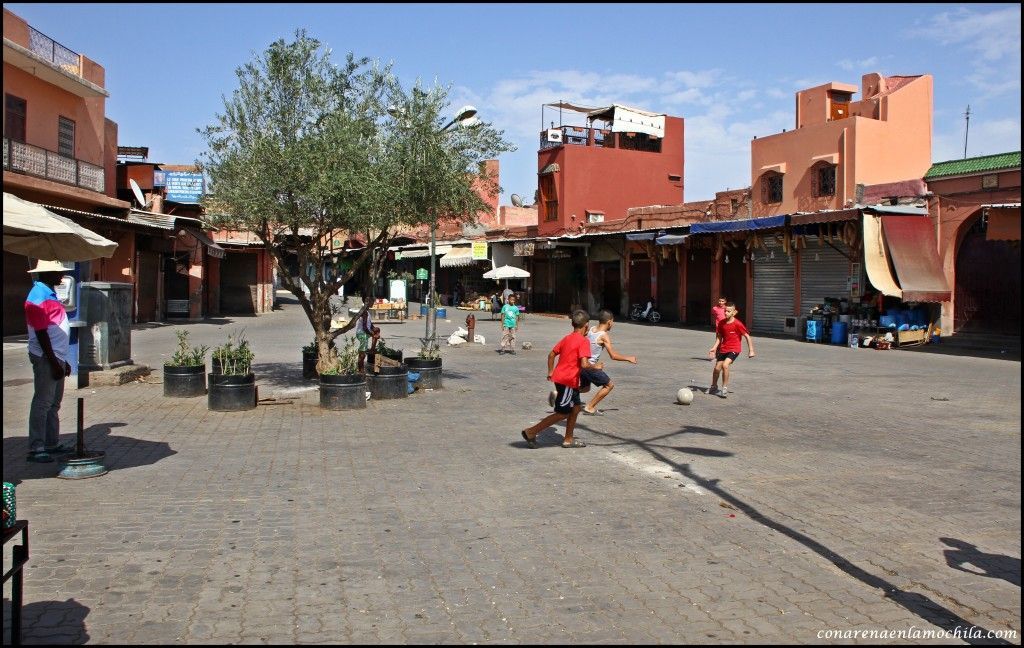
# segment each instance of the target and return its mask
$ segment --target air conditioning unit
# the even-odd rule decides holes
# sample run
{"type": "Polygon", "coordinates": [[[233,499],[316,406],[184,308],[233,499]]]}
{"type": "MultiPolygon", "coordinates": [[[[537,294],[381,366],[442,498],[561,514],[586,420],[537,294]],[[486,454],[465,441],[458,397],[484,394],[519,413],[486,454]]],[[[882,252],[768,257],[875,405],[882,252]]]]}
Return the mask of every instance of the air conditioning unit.
{"type": "Polygon", "coordinates": [[[547,135],[547,141],[550,142],[561,143],[563,140],[563,132],[559,129],[548,129],[546,133],[547,135]]]}
{"type": "Polygon", "coordinates": [[[799,329],[799,318],[796,316],[788,316],[784,318],[784,333],[794,335],[798,333],[799,329]]]}
{"type": "Polygon", "coordinates": [[[604,221],[604,213],[597,213],[587,212],[587,223],[599,223],[604,221]]]}

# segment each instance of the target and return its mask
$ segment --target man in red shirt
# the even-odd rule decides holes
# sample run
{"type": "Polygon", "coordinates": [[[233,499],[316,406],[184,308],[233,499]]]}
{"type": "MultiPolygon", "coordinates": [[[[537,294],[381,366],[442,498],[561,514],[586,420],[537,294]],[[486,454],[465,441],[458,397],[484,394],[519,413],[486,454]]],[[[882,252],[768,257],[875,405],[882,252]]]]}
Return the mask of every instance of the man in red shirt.
{"type": "Polygon", "coordinates": [[[716,362],[713,372],[712,383],[708,393],[712,394],[717,393],[723,398],[727,397],[731,365],[742,351],[742,339],[746,340],[748,351],[748,357],[752,358],[756,356],[751,336],[742,322],[736,318],[737,309],[734,303],[729,302],[725,306],[725,318],[718,323],[716,331],[716,342],[708,353],[715,356],[716,362]],[[722,388],[718,389],[718,381],[720,373],[722,377],[722,388]]]}
{"type": "Polygon", "coordinates": [[[587,445],[581,441],[574,439],[573,434],[576,420],[581,408],[580,392],[588,392],[590,385],[586,380],[581,387],[580,373],[582,369],[603,369],[603,363],[590,364],[591,349],[587,333],[590,317],[586,311],[576,310],[571,317],[573,332],[565,336],[553,347],[548,357],[548,372],[547,379],[554,382],[556,390],[553,414],[549,415],[533,426],[522,430],[521,434],[529,448],[537,448],[536,438],[540,431],[561,420],[566,419],[566,427],[562,448],[581,448],[587,445]],[[559,357],[557,367],[555,365],[555,356],[559,357]]]}

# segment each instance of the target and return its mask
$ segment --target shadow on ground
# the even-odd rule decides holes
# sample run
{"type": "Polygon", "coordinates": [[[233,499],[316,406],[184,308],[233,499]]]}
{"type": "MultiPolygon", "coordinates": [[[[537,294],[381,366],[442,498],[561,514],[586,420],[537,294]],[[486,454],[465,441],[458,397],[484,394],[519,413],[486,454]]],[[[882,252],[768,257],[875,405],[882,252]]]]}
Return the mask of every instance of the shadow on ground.
{"type": "MultiPolygon", "coordinates": [[[[906,590],[887,580],[862,568],[811,537],[787,526],[762,513],[756,508],[722,487],[719,479],[700,476],[688,464],[672,460],[663,450],[674,448],[656,442],[687,431],[686,426],[682,430],[644,440],[628,438],[605,432],[591,431],[595,434],[619,442],[613,445],[631,446],[646,451],[650,456],[691,480],[697,485],[711,493],[755,522],[800,544],[831,563],[845,574],[878,591],[885,598],[902,607],[926,622],[953,633],[958,629],[973,627],[979,630],[978,636],[961,637],[964,642],[974,645],[1010,645],[1006,640],[986,638],[990,635],[987,629],[967,621],[935,599],[918,592],[906,590]]],[[[953,568],[977,558],[987,565],[985,575],[997,575],[1014,567],[1005,561],[1008,557],[977,553],[973,545],[943,538],[944,542],[957,549],[951,562],[951,552],[947,552],[947,560],[953,568]],[[982,561],[981,555],[988,557],[982,561]]],[[[1016,570],[1018,586],[1020,566],[1017,560],[1016,570]]],[[[708,428],[700,428],[702,434],[708,434],[708,428]]],[[[689,448],[679,448],[681,452],[688,453],[689,448]]],[[[732,453],[723,453],[715,456],[728,456],[732,453]]]]}
{"type": "MultiPolygon", "coordinates": [[[[94,424],[84,430],[86,451],[102,451],[106,453],[102,463],[110,471],[118,470],[150,465],[177,453],[165,442],[157,442],[110,434],[113,427],[125,427],[124,422],[94,424]]],[[[61,470],[60,459],[73,457],[75,452],[65,455],[57,455],[53,463],[33,463],[25,460],[29,448],[27,433],[25,437],[3,439],[4,465],[4,479],[16,485],[27,479],[43,479],[55,477],[61,470]]],[[[64,434],[61,441],[74,447],[76,436],[64,434]]]]}
{"type": "Polygon", "coordinates": [[[1002,579],[1015,586],[1021,587],[1021,560],[1010,556],[983,552],[974,545],[957,539],[942,537],[941,541],[951,548],[943,552],[948,565],[954,569],[968,573],[993,578],[1002,579]],[[965,568],[966,564],[973,568],[965,568]]]}
{"type": "MultiPolygon", "coordinates": [[[[82,645],[88,643],[90,637],[86,629],[85,620],[91,609],[72,599],[64,601],[42,601],[25,604],[22,609],[22,643],[42,645],[82,645]]],[[[12,645],[10,628],[12,604],[8,599],[3,600],[3,645],[12,645]]],[[[26,574],[26,581],[31,578],[31,574],[26,574]]]]}

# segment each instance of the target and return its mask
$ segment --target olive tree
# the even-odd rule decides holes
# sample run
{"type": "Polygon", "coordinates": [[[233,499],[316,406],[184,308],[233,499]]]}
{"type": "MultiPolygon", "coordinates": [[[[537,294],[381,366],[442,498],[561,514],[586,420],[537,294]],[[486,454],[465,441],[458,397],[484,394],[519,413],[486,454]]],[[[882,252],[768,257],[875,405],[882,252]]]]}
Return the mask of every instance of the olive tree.
{"type": "Polygon", "coordinates": [[[474,181],[464,175],[474,157],[504,148],[466,142],[494,137],[497,133],[488,127],[467,130],[438,147],[435,133],[425,125],[439,121],[446,99],[446,91],[404,93],[389,67],[349,54],[341,67],[330,62],[330,51],[300,29],[291,43],[280,39],[237,70],[238,84],[211,125],[199,130],[209,146],[198,162],[210,179],[214,191],[203,200],[209,220],[218,226],[254,232],[274,261],[283,286],[298,299],[314,330],[321,364],[327,358],[332,339],[356,326],[357,317],[332,332],[329,300],[345,282],[365,270],[368,276],[363,310],[372,303],[374,287],[386,263],[388,245],[400,228],[421,225],[442,212],[452,217],[472,217],[479,206],[464,191],[474,181]],[[346,271],[325,273],[334,236],[364,236],[366,244],[346,271]],[[295,278],[288,271],[285,259],[294,251],[300,271],[295,278]],[[453,168],[457,161],[464,174],[439,173],[432,168],[453,168]],[[415,153],[427,149],[446,152],[427,159],[415,153]],[[411,195],[441,197],[412,204],[411,195]]]}

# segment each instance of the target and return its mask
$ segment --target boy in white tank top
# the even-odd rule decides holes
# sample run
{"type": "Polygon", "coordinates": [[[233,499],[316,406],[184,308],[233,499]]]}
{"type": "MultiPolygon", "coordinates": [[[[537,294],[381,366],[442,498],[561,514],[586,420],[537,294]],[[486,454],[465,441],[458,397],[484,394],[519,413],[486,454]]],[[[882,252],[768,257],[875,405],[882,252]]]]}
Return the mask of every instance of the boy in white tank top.
{"type": "MultiPolygon", "coordinates": [[[[590,328],[587,336],[590,341],[592,355],[590,359],[590,365],[597,362],[603,350],[607,350],[612,360],[630,362],[636,365],[637,361],[636,356],[626,356],[618,354],[612,346],[609,333],[614,323],[614,316],[609,310],[601,310],[598,316],[598,325],[590,328]]],[[[603,370],[595,369],[581,369],[581,389],[584,383],[598,386],[598,390],[591,400],[581,411],[583,415],[598,416],[603,415],[602,411],[597,409],[597,404],[607,396],[614,387],[608,375],[603,370]]]]}

